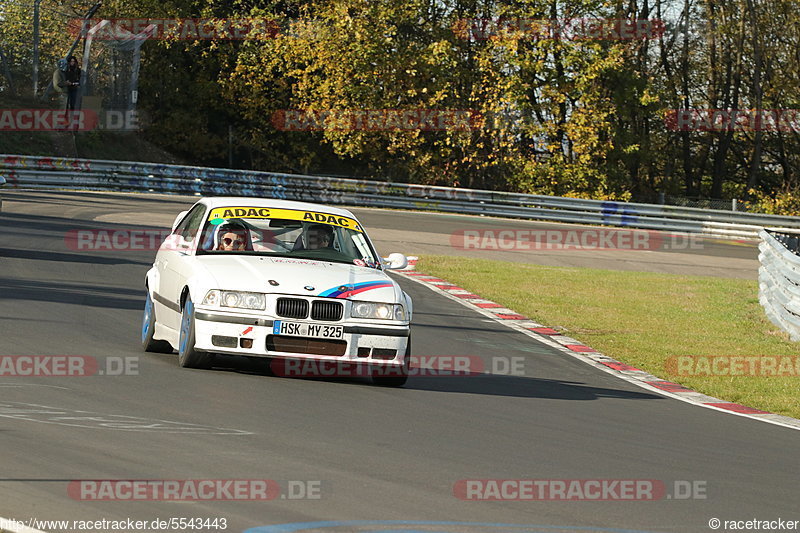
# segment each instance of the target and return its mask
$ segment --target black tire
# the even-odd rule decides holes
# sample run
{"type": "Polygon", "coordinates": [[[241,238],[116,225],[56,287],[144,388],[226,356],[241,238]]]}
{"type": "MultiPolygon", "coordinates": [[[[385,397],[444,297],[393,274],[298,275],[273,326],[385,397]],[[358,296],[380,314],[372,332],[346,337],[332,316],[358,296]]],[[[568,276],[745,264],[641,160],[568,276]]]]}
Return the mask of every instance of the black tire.
{"type": "Polygon", "coordinates": [[[153,336],[155,331],[156,320],[155,309],[149,290],[148,289],[142,323],[142,334],[141,341],[142,347],[145,352],[165,353],[171,353],[174,351],[172,346],[167,341],[161,340],[154,340],[153,336]]]}
{"type": "Polygon", "coordinates": [[[190,296],[187,297],[182,310],[181,326],[179,336],[179,345],[178,349],[179,365],[185,368],[210,368],[212,360],[211,354],[195,351],[195,328],[194,307],[190,296]]]}
{"type": "Polygon", "coordinates": [[[411,353],[411,337],[409,336],[407,344],[407,347],[402,367],[396,371],[391,372],[395,375],[380,375],[384,372],[378,369],[374,370],[372,376],[372,381],[374,385],[386,387],[402,387],[407,383],[410,365],[411,353]]]}

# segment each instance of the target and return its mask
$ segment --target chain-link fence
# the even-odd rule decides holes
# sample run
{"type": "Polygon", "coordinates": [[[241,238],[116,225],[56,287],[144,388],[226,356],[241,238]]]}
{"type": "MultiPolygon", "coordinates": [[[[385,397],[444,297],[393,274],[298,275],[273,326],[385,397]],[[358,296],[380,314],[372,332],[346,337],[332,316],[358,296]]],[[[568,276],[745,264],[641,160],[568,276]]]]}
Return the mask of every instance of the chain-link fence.
{"type": "Polygon", "coordinates": [[[88,30],[82,60],[81,100],[80,107],[85,110],[95,112],[100,118],[100,124],[108,129],[137,129],[138,121],[135,114],[138,97],[138,82],[141,48],[155,27],[148,27],[142,33],[134,34],[127,32],[114,31],[113,38],[108,37],[109,33],[102,30],[111,23],[104,19],[88,30]]]}
{"type": "Polygon", "coordinates": [[[790,251],[796,255],[800,256],[800,234],[796,233],[785,233],[770,231],[770,234],[780,243],[790,251]]]}

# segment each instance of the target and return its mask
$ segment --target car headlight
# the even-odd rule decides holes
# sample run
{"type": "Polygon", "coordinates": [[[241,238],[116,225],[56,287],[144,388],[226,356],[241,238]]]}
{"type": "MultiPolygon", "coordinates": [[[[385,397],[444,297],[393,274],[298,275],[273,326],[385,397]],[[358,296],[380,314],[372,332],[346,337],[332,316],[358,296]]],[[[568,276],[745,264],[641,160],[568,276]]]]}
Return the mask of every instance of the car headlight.
{"type": "Polygon", "coordinates": [[[209,290],[202,303],[205,305],[235,308],[259,310],[265,310],[265,294],[261,293],[233,291],[209,290]]]}
{"type": "Polygon", "coordinates": [[[390,304],[374,302],[353,302],[351,313],[351,318],[360,318],[390,320],[405,320],[405,311],[402,305],[396,304],[390,304]]]}

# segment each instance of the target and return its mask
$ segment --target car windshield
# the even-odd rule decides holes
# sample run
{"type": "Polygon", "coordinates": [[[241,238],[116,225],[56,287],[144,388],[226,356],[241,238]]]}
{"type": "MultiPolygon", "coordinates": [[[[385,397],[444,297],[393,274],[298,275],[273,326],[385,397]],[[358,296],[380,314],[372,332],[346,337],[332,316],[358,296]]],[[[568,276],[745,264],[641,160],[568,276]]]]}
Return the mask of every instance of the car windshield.
{"type": "Polygon", "coordinates": [[[212,208],[202,230],[198,254],[236,254],[299,258],[352,264],[363,267],[380,268],[380,261],[367,240],[359,223],[351,218],[322,212],[243,206],[212,208]]]}

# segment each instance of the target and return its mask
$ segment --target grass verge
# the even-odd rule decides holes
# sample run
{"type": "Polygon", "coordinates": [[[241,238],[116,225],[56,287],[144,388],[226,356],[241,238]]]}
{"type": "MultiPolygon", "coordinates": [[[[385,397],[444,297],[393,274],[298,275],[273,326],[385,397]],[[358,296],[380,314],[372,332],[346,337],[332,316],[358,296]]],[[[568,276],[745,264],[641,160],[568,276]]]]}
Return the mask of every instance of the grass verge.
{"type": "MultiPolygon", "coordinates": [[[[798,356],[798,346],[767,320],[758,301],[758,286],[756,281],[640,272],[627,272],[582,268],[554,267],[448,256],[421,256],[417,266],[420,271],[440,277],[516,311],[542,324],[558,329],[609,356],[668,380],[721,399],[800,419],[800,376],[796,365],[788,370],[781,366],[783,376],[722,375],[716,376],[681,375],[667,363],[672,356],[798,356]]],[[[748,373],[748,362],[738,374],[748,373]]],[[[699,366],[680,374],[693,374],[699,366]]]]}
{"type": "MultiPolygon", "coordinates": [[[[0,154],[14,154],[58,157],[152,162],[181,164],[182,160],[165,151],[147,140],[143,132],[128,132],[108,130],[101,130],[74,132],[56,131],[16,131],[0,130],[0,154]]],[[[64,102],[55,97],[45,102],[37,99],[9,96],[0,92],[0,109],[47,109],[60,110],[64,108],[64,102]]]]}

